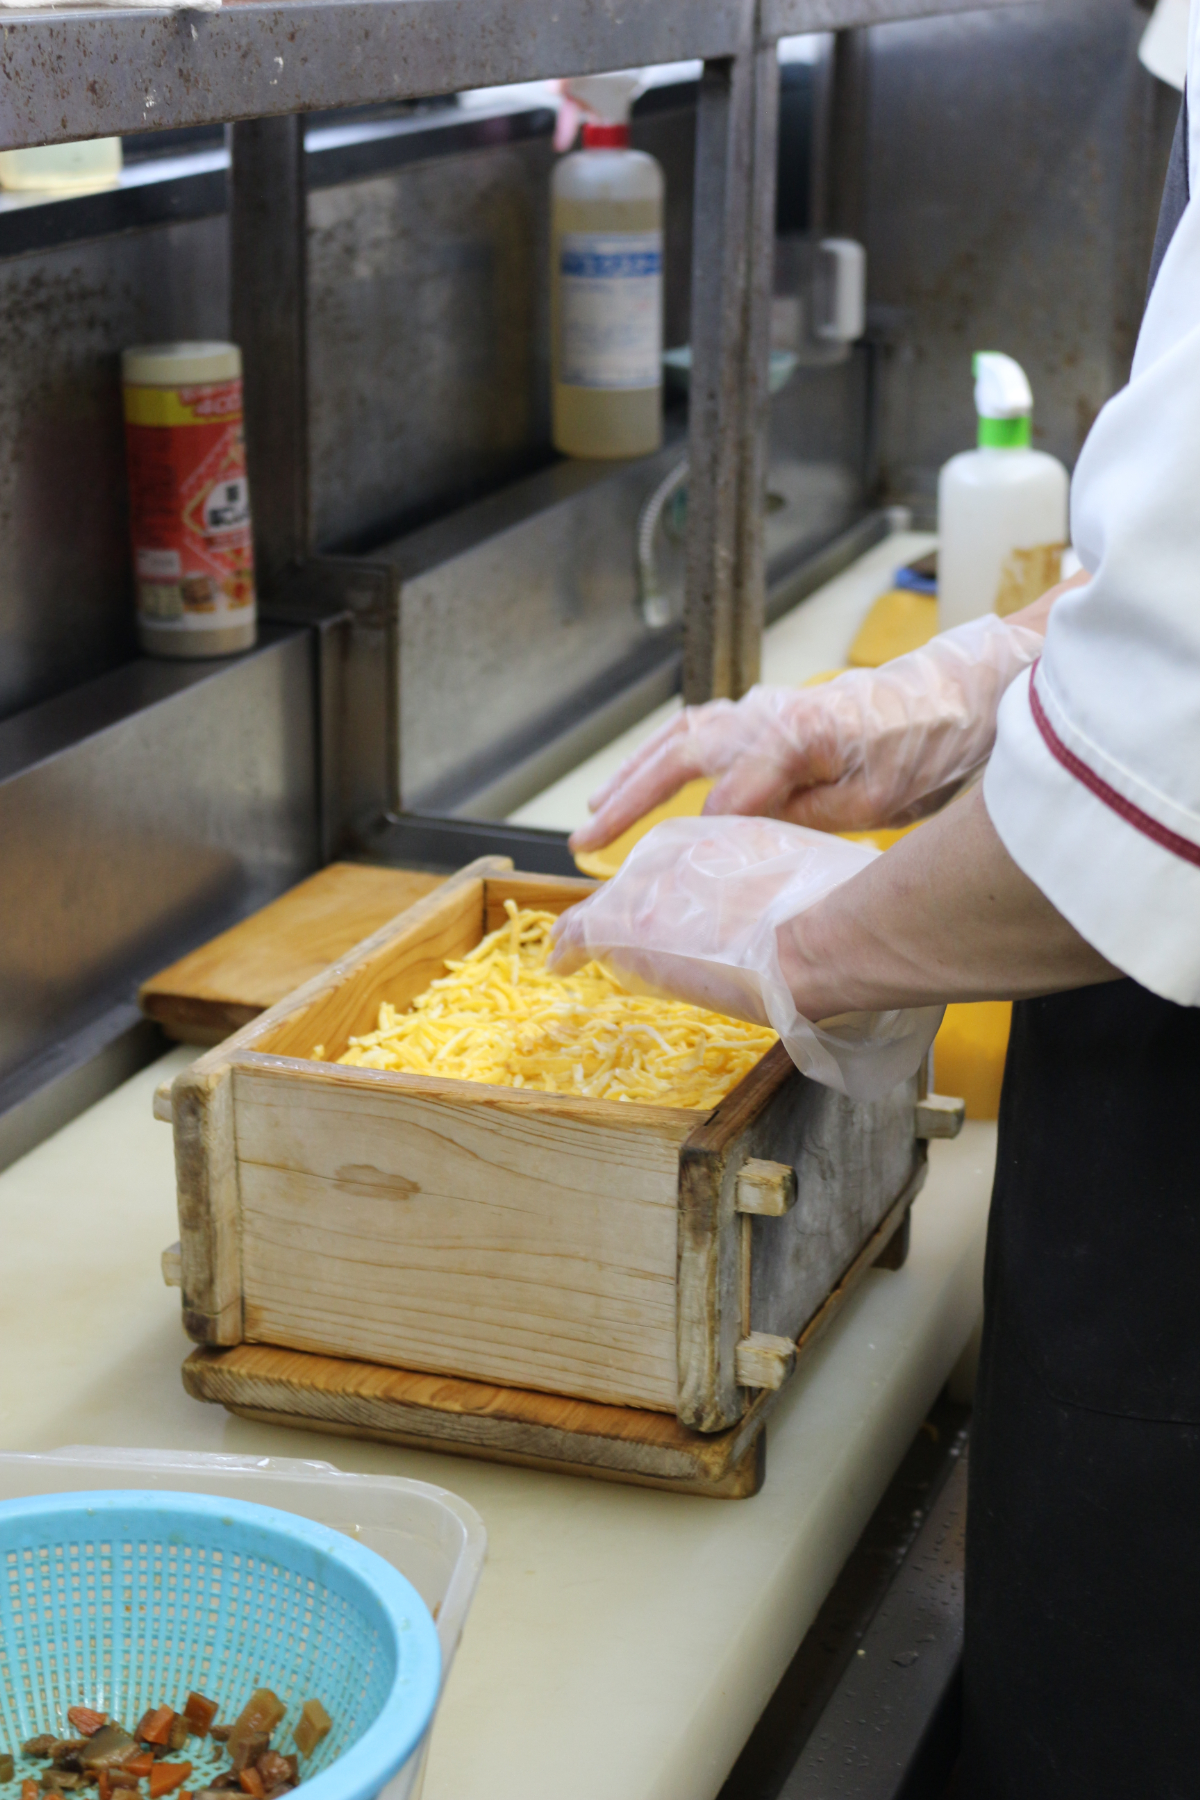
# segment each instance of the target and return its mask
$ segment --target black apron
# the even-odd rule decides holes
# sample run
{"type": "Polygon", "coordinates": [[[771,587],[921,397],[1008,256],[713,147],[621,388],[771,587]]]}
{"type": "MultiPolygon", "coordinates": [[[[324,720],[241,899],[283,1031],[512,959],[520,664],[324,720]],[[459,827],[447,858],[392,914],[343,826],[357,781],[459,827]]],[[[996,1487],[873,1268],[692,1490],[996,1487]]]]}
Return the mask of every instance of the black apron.
{"type": "MultiPolygon", "coordinates": [[[[966,1800],[1192,1800],[1200,1796],[1200,1011],[1163,1001],[1128,979],[1016,1006],[1001,1107],[997,1171],[987,1245],[984,1338],[972,1431],[967,1558],[963,1755],[957,1792],[966,1800]]],[[[1152,278],[1187,197],[1185,115],[1177,138],[1152,278]]]]}

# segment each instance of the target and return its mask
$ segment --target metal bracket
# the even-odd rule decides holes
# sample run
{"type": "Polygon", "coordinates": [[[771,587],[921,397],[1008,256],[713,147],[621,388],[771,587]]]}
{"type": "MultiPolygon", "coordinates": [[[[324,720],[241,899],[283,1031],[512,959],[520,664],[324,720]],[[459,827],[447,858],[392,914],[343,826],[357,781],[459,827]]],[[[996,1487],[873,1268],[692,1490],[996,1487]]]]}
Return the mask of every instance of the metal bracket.
{"type": "Polygon", "coordinates": [[[314,557],[281,573],[268,616],[313,627],[317,634],[317,698],[321,855],[325,862],[353,847],[397,807],[399,786],[398,680],[399,582],[392,565],[351,558],[314,557]]]}

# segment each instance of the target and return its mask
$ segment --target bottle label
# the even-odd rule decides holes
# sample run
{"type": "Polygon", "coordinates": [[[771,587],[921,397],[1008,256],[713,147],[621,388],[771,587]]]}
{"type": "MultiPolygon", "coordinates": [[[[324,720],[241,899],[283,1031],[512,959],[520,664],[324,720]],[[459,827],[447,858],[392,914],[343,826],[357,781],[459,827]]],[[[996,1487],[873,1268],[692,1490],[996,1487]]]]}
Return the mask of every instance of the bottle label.
{"type": "Polygon", "coordinates": [[[1067,544],[1061,542],[1011,550],[1002,565],[994,607],[997,616],[1006,617],[1031,604],[1061,580],[1062,560],[1067,544]]]}
{"type": "Polygon", "coordinates": [[[250,622],[254,618],[255,594],[251,524],[242,421],[242,382],[237,379],[172,388],[125,386],[124,405],[135,582],[139,616],[160,631],[204,632],[250,622]]]}
{"type": "Polygon", "coordinates": [[[568,232],[560,239],[560,380],[564,385],[613,390],[654,388],[661,384],[662,312],[662,239],[660,231],[632,232],[568,232]]]}

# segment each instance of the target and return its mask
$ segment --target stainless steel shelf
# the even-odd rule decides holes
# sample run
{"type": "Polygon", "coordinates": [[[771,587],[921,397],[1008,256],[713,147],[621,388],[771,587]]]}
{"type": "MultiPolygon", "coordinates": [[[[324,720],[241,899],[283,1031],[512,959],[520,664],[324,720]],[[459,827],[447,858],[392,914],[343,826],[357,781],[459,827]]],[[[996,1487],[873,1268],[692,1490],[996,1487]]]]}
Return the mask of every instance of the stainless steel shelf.
{"type": "MultiPolygon", "coordinates": [[[[753,0],[493,0],[234,0],[217,11],[147,9],[6,13],[0,25],[0,149],[441,94],[479,86],[693,58],[726,59],[750,48],[756,30],[753,0]]],[[[762,0],[759,41],[767,45],[783,34],[880,23],[924,15],[1021,4],[1023,0],[762,0]]]]}

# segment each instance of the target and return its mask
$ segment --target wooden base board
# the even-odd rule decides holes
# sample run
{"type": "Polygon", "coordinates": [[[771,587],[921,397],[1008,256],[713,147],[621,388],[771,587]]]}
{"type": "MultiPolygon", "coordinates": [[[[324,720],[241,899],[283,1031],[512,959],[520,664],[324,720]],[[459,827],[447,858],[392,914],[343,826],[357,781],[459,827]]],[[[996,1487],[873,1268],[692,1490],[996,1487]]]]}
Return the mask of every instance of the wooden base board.
{"type": "MultiPolygon", "coordinates": [[[[183,1363],[183,1384],[188,1393],[251,1420],[707,1497],[746,1498],[758,1493],[766,1476],[766,1423],[783,1390],[759,1392],[736,1427],[713,1435],[688,1430],[673,1415],[257,1344],[241,1344],[228,1349],[199,1348],[183,1363]]],[[[914,1177],[798,1339],[797,1364],[815,1347],[871,1266],[898,1270],[907,1258],[911,1207],[926,1174],[923,1159],[914,1177]]]]}
{"type": "Polygon", "coordinates": [[[711,1435],[688,1431],[670,1414],[569,1399],[536,1392],[245,1343],[227,1350],[198,1348],[183,1365],[184,1388],[195,1398],[222,1403],[233,1413],[259,1421],[350,1436],[711,1497],[742,1498],[758,1492],[765,1475],[765,1413],[754,1408],[733,1430],[711,1435]]]}

